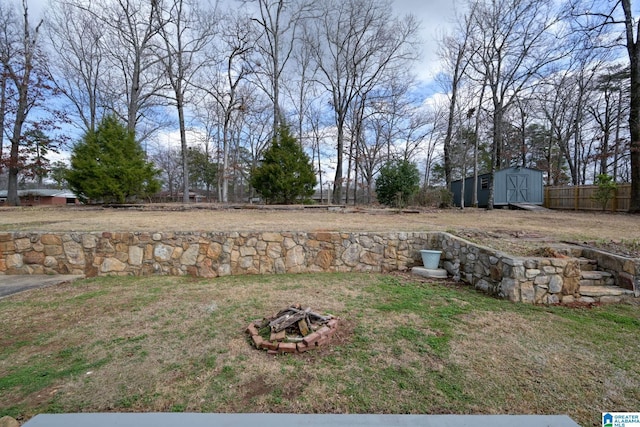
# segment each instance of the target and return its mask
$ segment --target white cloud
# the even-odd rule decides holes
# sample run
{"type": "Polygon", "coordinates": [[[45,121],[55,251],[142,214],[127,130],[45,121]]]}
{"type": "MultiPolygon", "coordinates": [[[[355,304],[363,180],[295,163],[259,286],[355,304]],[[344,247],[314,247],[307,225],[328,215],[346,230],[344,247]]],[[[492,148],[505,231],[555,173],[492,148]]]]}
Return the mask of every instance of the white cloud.
{"type": "Polygon", "coordinates": [[[439,61],[437,53],[439,36],[447,30],[452,24],[454,17],[457,3],[453,0],[394,0],[394,7],[397,14],[403,15],[409,13],[415,16],[421,22],[422,54],[422,58],[420,62],[416,67],[415,72],[419,79],[428,82],[432,81],[436,72],[439,70],[439,61]]]}

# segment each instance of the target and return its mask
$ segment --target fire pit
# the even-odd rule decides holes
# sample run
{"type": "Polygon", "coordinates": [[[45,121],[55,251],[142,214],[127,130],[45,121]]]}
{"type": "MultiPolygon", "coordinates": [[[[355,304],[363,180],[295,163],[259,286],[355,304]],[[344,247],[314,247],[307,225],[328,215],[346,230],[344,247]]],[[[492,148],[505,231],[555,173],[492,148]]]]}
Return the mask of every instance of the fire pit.
{"type": "Polygon", "coordinates": [[[266,351],[270,354],[293,353],[300,353],[315,349],[328,343],[337,329],[338,319],[331,315],[322,315],[312,311],[310,307],[304,308],[297,304],[286,308],[269,318],[254,321],[248,325],[246,331],[250,336],[255,347],[266,351]]]}

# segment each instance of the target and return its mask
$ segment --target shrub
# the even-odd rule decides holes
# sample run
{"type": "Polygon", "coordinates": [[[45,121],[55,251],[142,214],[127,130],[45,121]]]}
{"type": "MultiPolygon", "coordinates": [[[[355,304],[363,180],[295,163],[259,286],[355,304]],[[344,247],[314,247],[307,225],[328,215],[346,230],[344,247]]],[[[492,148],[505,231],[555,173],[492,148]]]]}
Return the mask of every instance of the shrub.
{"type": "Polygon", "coordinates": [[[405,206],[412,196],[418,192],[419,188],[420,176],[417,167],[411,162],[403,160],[389,162],[382,167],[379,175],[376,181],[376,194],[379,202],[386,205],[400,208],[405,206]]]}
{"type": "Polygon", "coordinates": [[[614,182],[612,177],[606,174],[601,174],[596,177],[594,184],[598,186],[598,187],[592,197],[595,200],[601,205],[603,211],[605,210],[609,200],[613,198],[617,189],[617,184],[614,182]]]}

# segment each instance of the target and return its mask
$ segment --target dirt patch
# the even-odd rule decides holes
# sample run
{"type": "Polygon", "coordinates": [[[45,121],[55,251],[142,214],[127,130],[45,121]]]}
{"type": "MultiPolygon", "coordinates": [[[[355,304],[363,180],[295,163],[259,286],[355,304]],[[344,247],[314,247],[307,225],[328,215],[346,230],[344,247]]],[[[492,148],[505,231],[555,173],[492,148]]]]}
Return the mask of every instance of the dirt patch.
{"type": "Polygon", "coordinates": [[[480,245],[486,246],[516,255],[525,256],[535,256],[539,248],[549,243],[554,243],[558,241],[556,236],[549,234],[545,234],[538,231],[524,230],[502,229],[485,230],[476,228],[463,228],[452,231],[453,234],[480,245]]]}
{"type": "Polygon", "coordinates": [[[245,392],[243,398],[247,402],[256,397],[264,395],[268,395],[272,391],[272,387],[266,382],[266,378],[264,375],[260,375],[243,384],[242,383],[241,387],[245,392]]]}

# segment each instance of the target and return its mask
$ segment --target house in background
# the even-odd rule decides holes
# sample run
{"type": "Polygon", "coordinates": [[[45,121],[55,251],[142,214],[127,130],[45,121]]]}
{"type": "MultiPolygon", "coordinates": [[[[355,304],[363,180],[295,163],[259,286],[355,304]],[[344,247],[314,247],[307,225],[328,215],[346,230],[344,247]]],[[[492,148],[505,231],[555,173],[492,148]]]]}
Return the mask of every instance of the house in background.
{"type": "MultiPolygon", "coordinates": [[[[50,189],[31,189],[27,190],[18,190],[18,196],[20,200],[20,205],[25,206],[52,205],[75,205],[80,203],[76,195],[68,190],[50,189]]],[[[0,205],[6,204],[7,190],[0,190],[0,205]]]]}
{"type": "MultiPolygon", "coordinates": [[[[543,171],[535,169],[520,167],[512,167],[495,172],[494,199],[494,207],[507,206],[511,204],[523,204],[544,205],[543,171]]],[[[487,174],[478,175],[477,191],[478,197],[478,207],[484,207],[488,206],[491,175],[487,174]]],[[[468,207],[472,206],[474,178],[469,176],[465,181],[464,206],[468,207]]],[[[452,182],[452,190],[454,203],[457,207],[461,205],[462,180],[452,182]]]]}

